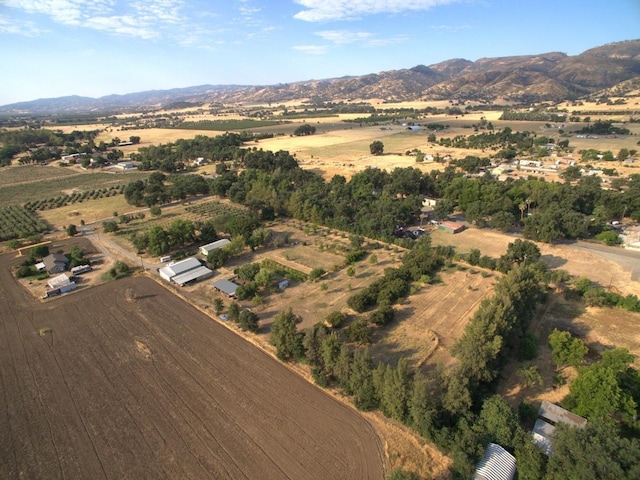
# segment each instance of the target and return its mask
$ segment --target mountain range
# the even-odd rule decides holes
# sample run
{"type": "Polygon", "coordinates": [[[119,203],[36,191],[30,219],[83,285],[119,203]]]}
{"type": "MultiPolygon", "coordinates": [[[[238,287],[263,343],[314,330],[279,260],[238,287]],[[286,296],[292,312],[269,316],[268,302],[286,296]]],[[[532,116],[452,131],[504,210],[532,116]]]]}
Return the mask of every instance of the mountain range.
{"type": "Polygon", "coordinates": [[[381,99],[389,101],[434,100],[467,100],[488,101],[505,100],[525,103],[546,101],[550,102],[576,99],[596,95],[625,95],[640,89],[640,40],[629,40],[596,47],[574,56],[556,52],[533,55],[487,58],[471,61],[463,59],[452,59],[428,66],[420,65],[410,68],[363,75],[261,86],[225,85],[205,85],[165,90],[156,90],[95,98],[76,96],[42,99],[0,106],[0,114],[33,114],[124,111],[144,108],[155,109],[185,102],[189,104],[220,103],[280,102],[302,99],[322,101],[381,99]]]}

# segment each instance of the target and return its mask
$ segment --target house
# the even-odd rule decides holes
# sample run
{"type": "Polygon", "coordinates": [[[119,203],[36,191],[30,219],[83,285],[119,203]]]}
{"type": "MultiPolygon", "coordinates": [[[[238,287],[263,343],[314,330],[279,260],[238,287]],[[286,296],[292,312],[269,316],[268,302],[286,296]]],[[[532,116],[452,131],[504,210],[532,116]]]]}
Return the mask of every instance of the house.
{"type": "Polygon", "coordinates": [[[533,428],[532,433],[534,443],[547,455],[552,455],[552,443],[555,426],[559,423],[564,423],[579,428],[583,428],[587,425],[587,420],[559,406],[547,401],[543,401],[538,412],[538,417],[533,428]]]}
{"type": "Polygon", "coordinates": [[[473,479],[476,480],[512,480],[515,474],[516,468],[516,459],[507,451],[502,446],[493,443],[489,443],[481,460],[478,464],[473,479]]]}
{"type": "Polygon", "coordinates": [[[199,248],[199,252],[205,256],[207,256],[213,251],[221,248],[231,243],[230,239],[221,239],[214,242],[204,245],[199,248]]]}
{"type": "Polygon", "coordinates": [[[422,206],[425,207],[435,207],[437,203],[437,199],[429,198],[430,197],[425,197],[422,202],[422,206]]]}
{"type": "Polygon", "coordinates": [[[224,294],[230,298],[235,298],[238,285],[231,281],[222,279],[212,283],[211,286],[217,291],[224,294]]]}
{"type": "Polygon", "coordinates": [[[202,265],[200,261],[194,257],[190,257],[181,261],[169,263],[166,267],[160,268],[158,271],[161,277],[167,281],[175,283],[182,286],[209,278],[213,275],[213,271],[210,269],[202,265]]]}
{"type": "Polygon", "coordinates": [[[203,165],[209,162],[203,157],[198,157],[193,161],[194,165],[199,166],[203,165]]]}
{"type": "Polygon", "coordinates": [[[67,270],[69,265],[69,261],[65,255],[58,253],[53,253],[43,258],[42,264],[43,262],[45,268],[50,274],[63,272],[67,270]]]}

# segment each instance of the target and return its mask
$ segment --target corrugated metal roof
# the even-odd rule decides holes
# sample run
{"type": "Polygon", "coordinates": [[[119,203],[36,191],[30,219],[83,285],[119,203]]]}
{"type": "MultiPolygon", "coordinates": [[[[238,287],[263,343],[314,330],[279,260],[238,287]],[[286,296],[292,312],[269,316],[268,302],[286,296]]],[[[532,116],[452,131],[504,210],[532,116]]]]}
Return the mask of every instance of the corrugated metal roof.
{"type": "Polygon", "coordinates": [[[545,400],[542,403],[538,413],[539,416],[554,424],[561,422],[578,427],[583,427],[587,424],[587,420],[559,406],[545,400]]]}
{"type": "Polygon", "coordinates": [[[206,267],[202,266],[193,269],[188,271],[182,274],[174,276],[171,280],[179,285],[183,285],[191,281],[205,279],[210,277],[213,275],[213,271],[206,267]]]}
{"type": "Polygon", "coordinates": [[[238,285],[228,280],[223,279],[212,283],[211,285],[215,288],[221,291],[229,296],[235,296],[238,285]]]}
{"type": "Polygon", "coordinates": [[[204,245],[200,247],[200,251],[204,253],[206,250],[207,254],[212,251],[223,247],[231,243],[232,242],[228,239],[221,239],[214,242],[204,245]]]}
{"type": "Polygon", "coordinates": [[[172,278],[177,275],[182,274],[192,269],[200,267],[201,265],[200,261],[194,257],[190,257],[180,261],[172,263],[165,267],[160,270],[164,272],[167,277],[172,278]]]}
{"type": "Polygon", "coordinates": [[[501,446],[493,443],[489,443],[482,459],[478,465],[474,475],[474,480],[512,480],[514,476],[516,468],[516,459],[501,446]]]}

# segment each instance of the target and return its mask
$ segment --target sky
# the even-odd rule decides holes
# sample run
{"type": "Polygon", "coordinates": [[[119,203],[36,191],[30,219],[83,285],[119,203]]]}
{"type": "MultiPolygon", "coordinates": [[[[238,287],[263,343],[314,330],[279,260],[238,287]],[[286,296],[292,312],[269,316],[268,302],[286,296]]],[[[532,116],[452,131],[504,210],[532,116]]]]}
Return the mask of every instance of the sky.
{"type": "Polygon", "coordinates": [[[486,57],[536,54],[557,51],[572,55],[611,42],[640,38],[640,0],[423,0],[7,0],[0,0],[0,105],[30,100],[76,95],[91,97],[202,85],[264,85],[374,73],[436,63],[458,57],[472,61],[486,57]]]}

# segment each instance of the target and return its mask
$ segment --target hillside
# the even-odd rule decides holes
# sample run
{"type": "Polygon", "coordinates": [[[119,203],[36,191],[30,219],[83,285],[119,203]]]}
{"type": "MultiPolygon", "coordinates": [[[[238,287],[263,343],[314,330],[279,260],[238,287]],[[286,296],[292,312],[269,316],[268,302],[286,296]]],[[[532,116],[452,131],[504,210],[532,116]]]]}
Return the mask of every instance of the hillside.
{"type": "Polygon", "coordinates": [[[208,85],[107,96],[95,99],[86,97],[72,96],[16,103],[0,107],[0,113],[18,114],[77,112],[103,112],[145,108],[153,109],[181,102],[200,104],[214,102],[281,102],[306,98],[321,101],[367,99],[377,98],[400,101],[454,99],[492,101],[500,99],[523,102],[570,100],[603,91],[609,91],[623,94],[637,88],[640,82],[640,40],[630,40],[593,48],[573,57],[559,52],[530,55],[479,59],[474,62],[462,59],[452,59],[428,66],[420,65],[410,68],[363,75],[262,86],[208,85]]]}

